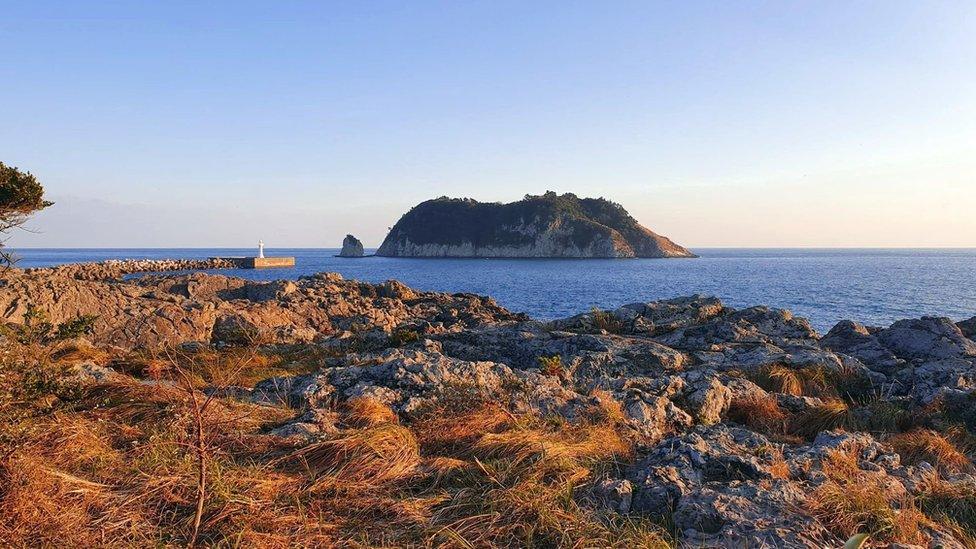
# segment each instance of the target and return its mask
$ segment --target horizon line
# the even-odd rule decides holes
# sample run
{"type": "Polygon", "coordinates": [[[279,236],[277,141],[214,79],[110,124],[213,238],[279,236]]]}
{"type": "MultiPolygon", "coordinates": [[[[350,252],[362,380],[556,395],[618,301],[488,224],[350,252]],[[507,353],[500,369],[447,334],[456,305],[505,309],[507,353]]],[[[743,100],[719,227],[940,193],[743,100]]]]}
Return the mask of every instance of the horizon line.
{"type": "MultiPolygon", "coordinates": [[[[787,246],[709,246],[685,246],[689,249],[724,249],[731,250],[738,249],[761,250],[794,249],[817,250],[976,250],[976,246],[867,246],[787,246]]],[[[25,250],[212,250],[231,249],[235,250],[255,248],[257,246],[252,245],[248,246],[212,246],[208,247],[192,246],[92,246],[84,247],[62,246],[3,247],[10,251],[25,250]]],[[[280,246],[270,247],[266,246],[266,250],[277,249],[316,250],[326,250],[341,249],[341,246],[312,247],[308,246],[280,246]]],[[[377,249],[377,247],[364,247],[364,249],[377,249]]]]}

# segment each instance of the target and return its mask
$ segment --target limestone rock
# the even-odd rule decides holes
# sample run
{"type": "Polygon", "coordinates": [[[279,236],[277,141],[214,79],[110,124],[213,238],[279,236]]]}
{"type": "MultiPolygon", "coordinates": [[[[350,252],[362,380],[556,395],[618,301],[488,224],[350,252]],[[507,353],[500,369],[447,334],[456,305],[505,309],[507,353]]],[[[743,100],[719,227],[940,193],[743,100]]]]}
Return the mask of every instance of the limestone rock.
{"type": "Polygon", "coordinates": [[[908,360],[934,360],[969,357],[976,357],[976,342],[965,337],[958,326],[948,318],[924,317],[920,319],[900,320],[878,334],[878,340],[898,357],[908,360]]]}
{"type": "Polygon", "coordinates": [[[833,327],[821,341],[821,345],[835,351],[849,355],[860,360],[874,369],[889,373],[892,373],[905,366],[904,360],[900,359],[878,340],[877,333],[882,330],[875,328],[868,328],[853,321],[842,321],[833,327]]]}
{"type": "Polygon", "coordinates": [[[681,370],[687,358],[681,353],[649,340],[607,335],[564,333],[550,330],[546,325],[536,322],[522,322],[491,327],[482,330],[451,333],[436,337],[442,342],[445,354],[468,360],[487,360],[506,364],[514,368],[523,369],[537,368],[541,358],[559,357],[566,375],[584,392],[594,388],[608,386],[613,380],[633,376],[643,376],[681,370]]]}
{"type": "MultiPolygon", "coordinates": [[[[334,273],[322,273],[295,281],[260,283],[200,272],[172,275],[150,275],[120,281],[101,279],[101,263],[94,268],[7,269],[0,287],[0,319],[8,323],[21,323],[29,303],[46,313],[52,324],[67,322],[81,315],[97,315],[91,342],[130,349],[206,341],[217,343],[241,344],[255,339],[267,343],[302,343],[325,338],[353,329],[358,333],[376,328],[389,332],[401,325],[423,325],[432,332],[446,332],[471,326],[525,318],[507,311],[488,298],[463,294],[419,293],[394,280],[377,286],[346,280],[334,273]]],[[[113,265],[111,275],[137,267],[113,265]]]]}
{"type": "Polygon", "coordinates": [[[976,340],[976,316],[964,321],[958,322],[957,325],[964,336],[972,340],[976,340]]]}
{"type": "Polygon", "coordinates": [[[235,314],[227,314],[217,318],[212,331],[211,340],[214,343],[218,343],[234,345],[246,345],[256,342],[260,333],[256,325],[255,325],[242,316],[235,314]]]}
{"type": "Polygon", "coordinates": [[[684,400],[694,416],[699,422],[708,425],[721,421],[723,414],[728,410],[732,397],[732,391],[715,376],[706,372],[694,371],[683,375],[688,387],[684,400]]]}
{"type": "Polygon", "coordinates": [[[507,393],[502,387],[515,386],[524,388],[509,405],[517,409],[534,410],[545,414],[556,413],[574,417],[575,410],[588,404],[590,399],[563,387],[553,378],[530,372],[515,371],[502,364],[461,360],[442,355],[434,342],[427,342],[417,347],[405,349],[389,349],[381,352],[349,355],[335,366],[319,373],[289,378],[275,378],[259,383],[252,393],[251,399],[257,402],[286,403],[298,409],[315,409],[353,398],[367,396],[379,400],[402,414],[409,415],[452,393],[467,391],[487,397],[499,397],[507,393]]]}
{"type": "Polygon", "coordinates": [[[816,346],[819,336],[806,319],[795,317],[789,311],[758,306],[738,311],[726,310],[725,314],[715,316],[706,322],[694,324],[680,328],[656,338],[662,344],[683,350],[714,351],[723,345],[747,345],[752,346],[766,344],[781,346],[787,345],[802,346],[816,346]]]}
{"type": "Polygon", "coordinates": [[[352,258],[364,257],[364,248],[362,242],[352,235],[351,234],[347,234],[343,241],[341,250],[337,257],[352,258]]]}
{"type": "Polygon", "coordinates": [[[616,334],[628,334],[655,335],[673,331],[679,328],[703,323],[721,314],[727,310],[718,298],[696,295],[655,302],[627,304],[613,311],[583,313],[566,319],[556,320],[549,323],[551,329],[579,332],[598,333],[606,329],[600,323],[612,325],[616,334]]]}
{"type": "Polygon", "coordinates": [[[724,547],[809,547],[840,546],[844,543],[831,534],[820,524],[797,513],[805,498],[801,487],[775,473],[774,466],[779,457],[773,444],[763,436],[743,429],[718,425],[710,427],[699,427],[687,433],[664,439],[633,467],[628,476],[634,487],[632,511],[654,516],[665,516],[670,512],[676,528],[689,546],[724,547]]]}
{"type": "Polygon", "coordinates": [[[593,495],[599,505],[616,512],[625,514],[630,511],[633,493],[633,488],[629,480],[622,479],[604,479],[596,484],[593,489],[593,495]]]}

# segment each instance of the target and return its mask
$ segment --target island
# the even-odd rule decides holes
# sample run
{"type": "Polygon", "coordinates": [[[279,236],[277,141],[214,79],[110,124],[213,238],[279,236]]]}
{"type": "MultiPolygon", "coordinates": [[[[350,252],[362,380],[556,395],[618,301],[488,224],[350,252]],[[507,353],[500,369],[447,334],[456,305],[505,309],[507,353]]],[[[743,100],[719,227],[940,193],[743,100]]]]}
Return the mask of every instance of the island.
{"type": "Polygon", "coordinates": [[[459,199],[443,197],[423,202],[411,209],[394,225],[377,251],[378,256],[401,257],[548,258],[681,258],[696,257],[691,251],[639,224],[621,205],[602,198],[580,198],[570,193],[560,195],[551,191],[540,196],[526,195],[523,200],[506,204],[480,202],[469,198],[459,199]]]}
{"type": "Polygon", "coordinates": [[[341,250],[337,257],[350,258],[359,258],[364,257],[364,247],[361,241],[351,234],[347,234],[343,241],[341,250]]]}

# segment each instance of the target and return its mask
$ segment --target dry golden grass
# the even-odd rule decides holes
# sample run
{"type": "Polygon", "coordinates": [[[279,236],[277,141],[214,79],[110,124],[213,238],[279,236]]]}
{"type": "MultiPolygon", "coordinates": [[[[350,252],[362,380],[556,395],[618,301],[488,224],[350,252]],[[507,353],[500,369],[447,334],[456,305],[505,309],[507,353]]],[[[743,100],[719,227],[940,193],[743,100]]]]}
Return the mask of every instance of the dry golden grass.
{"type": "Polygon", "coordinates": [[[916,544],[925,542],[920,529],[926,520],[925,515],[917,509],[911,499],[890,500],[877,485],[854,483],[848,484],[827,483],[816,490],[811,497],[812,510],[814,515],[840,537],[845,538],[853,533],[869,533],[874,540],[916,544]]]}
{"type": "MultiPolygon", "coordinates": [[[[609,395],[594,394],[595,406],[574,423],[526,414],[514,415],[501,404],[469,398],[448,399],[403,425],[390,408],[373,399],[355,399],[338,406],[340,433],[308,443],[268,435],[270,428],[293,418],[296,411],[206,395],[205,388],[226,383],[237,384],[282,366],[283,360],[241,347],[222,352],[174,353],[110,358],[104,362],[144,379],[125,377],[49,396],[48,392],[62,387],[43,378],[2,377],[0,383],[28,383],[30,392],[14,392],[51,400],[9,417],[0,434],[0,546],[118,547],[185,546],[194,536],[200,465],[198,439],[204,448],[207,477],[197,540],[200,546],[239,547],[512,547],[667,547],[661,528],[645,521],[610,515],[592,508],[584,495],[592,481],[632,459],[633,451],[624,434],[622,409],[609,395]],[[209,402],[197,419],[201,402],[209,402]]],[[[72,350],[59,356],[63,362],[92,359],[72,350]]]]}
{"type": "Polygon", "coordinates": [[[606,424],[616,426],[621,426],[626,423],[627,418],[621,402],[614,398],[609,392],[599,389],[595,389],[590,392],[590,397],[596,401],[594,406],[587,410],[589,421],[596,424],[606,424]]]}
{"type": "Polygon", "coordinates": [[[98,348],[83,340],[77,340],[60,343],[54,346],[51,350],[51,359],[57,362],[68,363],[92,362],[99,365],[105,365],[109,363],[112,357],[111,353],[103,349],[98,348]]]}
{"type": "Polygon", "coordinates": [[[374,398],[368,397],[359,397],[348,400],[344,405],[344,413],[343,417],[346,424],[359,428],[371,427],[388,423],[398,423],[398,418],[395,412],[387,405],[374,398]]]}
{"type": "Polygon", "coordinates": [[[870,380],[857,371],[845,368],[831,369],[820,366],[811,366],[795,367],[777,363],[765,366],[745,376],[767,391],[798,396],[809,396],[832,400],[843,399],[853,403],[859,403],[869,398],[873,393],[870,380]]]}
{"type": "Polygon", "coordinates": [[[781,408],[774,396],[763,396],[742,398],[733,400],[728,411],[728,419],[762,433],[770,435],[785,435],[791,420],[790,415],[781,408]]]}
{"type": "Polygon", "coordinates": [[[811,513],[840,538],[846,539],[855,533],[869,533],[873,541],[918,544],[927,542],[921,528],[927,524],[928,519],[918,508],[914,500],[906,494],[893,492],[889,485],[881,478],[859,469],[856,455],[838,450],[829,454],[824,464],[824,471],[830,479],[816,489],[808,498],[811,513]]]}
{"type": "Polygon", "coordinates": [[[424,453],[448,455],[464,454],[482,435],[498,432],[511,426],[516,419],[498,403],[480,402],[474,404],[472,409],[464,411],[457,410],[456,406],[439,407],[424,414],[412,425],[424,453]]]}
{"type": "Polygon", "coordinates": [[[799,370],[780,364],[772,364],[762,368],[753,376],[753,380],[759,385],[768,391],[799,396],[804,394],[804,383],[799,370]]]}
{"type": "Polygon", "coordinates": [[[927,485],[918,499],[922,510],[934,521],[948,530],[967,547],[976,547],[976,487],[970,484],[952,483],[934,477],[929,479],[927,485]]]}
{"type": "Polygon", "coordinates": [[[177,348],[137,351],[111,360],[112,368],[127,374],[157,380],[182,381],[181,376],[188,376],[198,388],[209,385],[253,387],[257,382],[276,376],[305,374],[320,366],[324,351],[283,350],[279,352],[266,352],[254,347],[230,347],[219,350],[209,348],[193,351],[187,351],[177,348]]]}
{"type": "Polygon", "coordinates": [[[771,476],[776,479],[781,479],[785,480],[790,478],[790,469],[788,464],[783,457],[782,452],[778,452],[776,456],[774,456],[773,461],[769,468],[771,476]]]}
{"type": "Polygon", "coordinates": [[[407,428],[388,423],[366,428],[346,431],[340,436],[306,446],[290,455],[289,461],[300,463],[301,467],[315,475],[319,486],[341,489],[363,485],[378,485],[411,476],[420,462],[419,446],[413,433],[407,428]]]}
{"type": "MultiPolygon", "coordinates": [[[[38,438],[9,458],[3,467],[10,482],[0,498],[0,537],[13,546],[62,545],[82,547],[150,546],[162,543],[181,545],[188,540],[195,471],[179,437],[167,438],[174,433],[155,433],[147,441],[132,449],[109,433],[97,432],[111,426],[102,420],[61,419],[58,424],[70,426],[70,433],[61,433],[66,428],[46,425],[55,435],[38,438]]],[[[204,543],[224,539],[261,539],[263,546],[285,546],[296,543],[331,545],[328,525],[319,524],[318,517],[306,515],[288,499],[302,497],[295,487],[300,486],[300,477],[285,475],[256,464],[248,465],[248,460],[234,460],[218,451],[212,460],[206,512],[203,523],[204,543]]]]}
{"type": "Polygon", "coordinates": [[[809,409],[793,418],[789,431],[793,434],[808,439],[812,439],[821,432],[841,428],[847,429],[851,427],[853,421],[850,409],[844,401],[837,399],[826,401],[820,405],[809,409]]]}
{"type": "MultiPolygon", "coordinates": [[[[18,426],[4,425],[4,445],[0,470],[6,481],[0,491],[0,538],[13,547],[62,545],[76,547],[182,545],[188,539],[196,472],[188,448],[190,429],[187,393],[167,383],[143,384],[131,379],[99,384],[78,392],[55,413],[36,415],[21,419],[18,426]]],[[[291,415],[290,411],[229,401],[215,401],[205,418],[211,457],[209,492],[204,523],[205,539],[250,539],[267,532],[285,546],[299,539],[320,540],[322,530],[311,517],[294,516],[292,506],[279,504],[287,496],[289,486],[299,486],[298,477],[289,479],[262,465],[268,455],[280,451],[274,438],[258,434],[265,424],[274,424],[291,415]]]]}
{"type": "Polygon", "coordinates": [[[570,546],[603,547],[669,547],[660,528],[642,521],[621,519],[609,520],[595,511],[584,508],[574,497],[574,492],[593,479],[593,470],[601,464],[631,457],[632,447],[617,431],[606,425],[557,423],[553,425],[528,418],[501,432],[484,434],[470,449],[470,459],[476,467],[469,466],[452,481],[462,488],[453,492],[448,503],[439,507],[432,519],[437,528],[432,539],[435,544],[450,547],[570,546]]]}
{"type": "MultiPolygon", "coordinates": [[[[98,529],[91,528],[93,522],[117,509],[117,500],[111,486],[103,482],[122,461],[122,455],[108,444],[105,426],[85,418],[59,414],[35,426],[34,439],[29,445],[11,453],[2,464],[4,483],[0,505],[0,538],[13,545],[28,546],[34,544],[52,543],[60,539],[71,540],[78,544],[98,544],[98,529]]],[[[151,532],[150,526],[138,513],[131,512],[113,513],[115,522],[123,522],[151,532]]]]}
{"type": "Polygon", "coordinates": [[[587,425],[582,427],[570,426],[553,433],[537,429],[515,429],[496,434],[487,433],[472,447],[472,453],[480,459],[489,459],[503,457],[517,463],[533,459],[586,461],[614,459],[626,460],[632,457],[632,447],[613,427],[598,425],[587,425]]]}
{"type": "Polygon", "coordinates": [[[418,476],[427,478],[435,484],[443,482],[450,478],[460,474],[471,473],[477,469],[477,464],[471,461],[441,456],[432,457],[424,459],[416,469],[418,476]]]}
{"type": "Polygon", "coordinates": [[[906,464],[915,465],[924,461],[948,473],[958,473],[973,470],[973,463],[952,442],[945,437],[931,430],[919,429],[889,437],[886,442],[892,446],[906,464]]]}

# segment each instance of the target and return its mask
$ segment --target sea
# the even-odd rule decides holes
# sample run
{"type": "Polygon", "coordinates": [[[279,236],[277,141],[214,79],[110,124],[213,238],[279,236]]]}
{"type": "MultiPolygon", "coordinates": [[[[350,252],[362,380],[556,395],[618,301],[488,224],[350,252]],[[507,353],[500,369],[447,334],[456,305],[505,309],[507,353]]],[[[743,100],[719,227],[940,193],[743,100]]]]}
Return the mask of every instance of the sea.
{"type": "MultiPolygon", "coordinates": [[[[376,283],[394,278],[416,289],[446,292],[466,292],[492,296],[504,307],[543,320],[566,317],[595,308],[610,309],[626,304],[697,294],[717,296],[736,309],[760,304],[789,310],[808,319],[822,333],[843,319],[852,319],[871,326],[887,326],[897,319],[942,315],[958,321],[976,316],[976,249],[694,249],[698,259],[430,259],[369,257],[353,259],[335,257],[337,249],[300,249],[266,249],[266,255],[295,256],[295,268],[222,270],[218,273],[255,280],[293,279],[319,272],[336,272],[347,278],[376,283]]],[[[112,259],[175,258],[254,255],[254,249],[15,249],[19,267],[27,268],[112,259]]]]}

